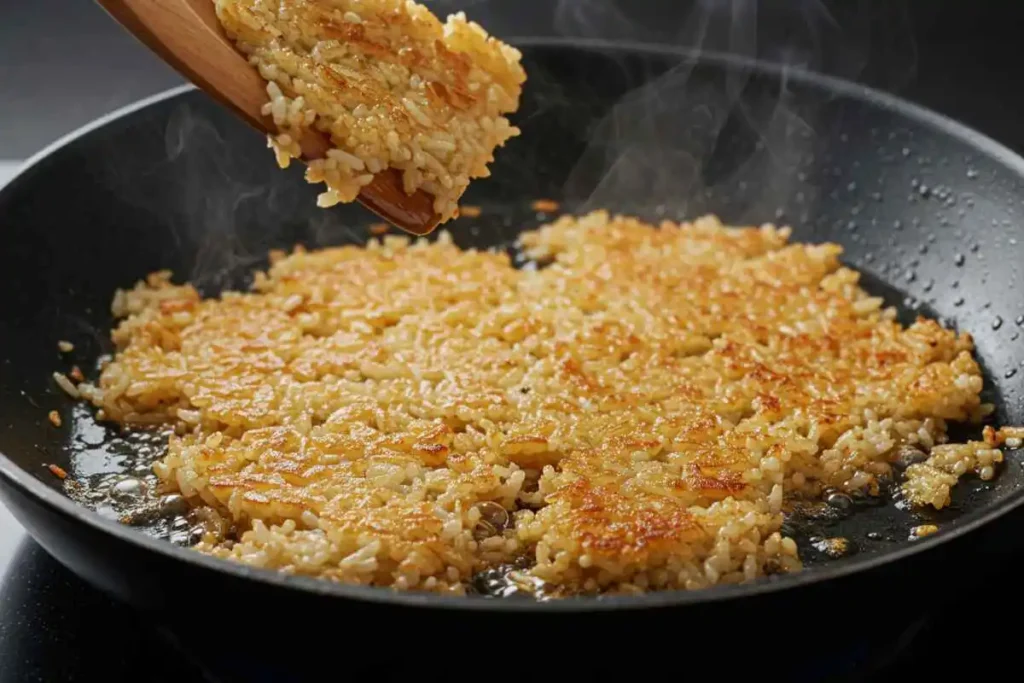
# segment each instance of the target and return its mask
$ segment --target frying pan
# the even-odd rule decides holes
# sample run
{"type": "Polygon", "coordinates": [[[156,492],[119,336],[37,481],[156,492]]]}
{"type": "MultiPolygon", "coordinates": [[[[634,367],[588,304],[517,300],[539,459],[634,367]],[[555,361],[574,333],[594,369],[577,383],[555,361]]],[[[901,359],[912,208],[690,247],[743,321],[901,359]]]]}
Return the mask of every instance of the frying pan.
{"type": "MultiPolygon", "coordinates": [[[[914,513],[884,501],[800,532],[808,570],[713,590],[543,602],[419,595],[290,577],[211,559],[111,521],[71,501],[46,465],[55,464],[74,474],[89,462],[115,458],[82,438],[83,418],[50,378],[72,362],[57,352],[58,339],[74,342],[73,360],[83,366],[109,350],[111,293],[165,267],[209,293],[243,285],[269,249],[365,242],[372,217],[355,206],[322,211],[298,169],[278,171],[261,138],[194,89],[183,87],[107,116],[43,151],[0,194],[4,265],[0,276],[0,497],[44,549],[95,586],[145,611],[199,650],[253,666],[251,680],[291,680],[314,671],[322,657],[349,668],[424,671],[421,656],[486,664],[491,677],[539,665],[535,657],[495,672],[494,655],[505,656],[525,638],[539,651],[552,649],[578,673],[624,658],[643,664],[659,653],[672,661],[723,666],[732,673],[747,665],[809,679],[872,639],[891,642],[912,622],[958,592],[994,594],[987,577],[1019,544],[1013,531],[1023,499],[1021,461],[1012,451],[995,482],[963,481],[951,508],[939,514],[914,513]],[[847,536],[857,552],[841,560],[819,561],[806,538],[814,534],[847,536]],[[911,543],[908,530],[926,520],[938,524],[939,533],[911,543]],[[46,419],[54,408],[65,418],[58,429],[46,419]]],[[[524,133],[498,154],[491,179],[474,183],[464,201],[483,207],[482,217],[449,225],[458,244],[477,247],[509,246],[519,232],[549,219],[530,210],[531,199],[554,198],[571,212],[603,207],[652,219],[692,217],[712,211],[731,224],[792,223],[795,240],[842,243],[845,262],[864,272],[864,285],[898,307],[905,321],[923,312],[973,334],[999,424],[1024,424],[1024,346],[1018,338],[1024,306],[1016,265],[1024,258],[1024,160],[987,138],[937,114],[866,88],[804,72],[717,55],[593,41],[519,40],[530,79],[516,121],[524,133]]]]}

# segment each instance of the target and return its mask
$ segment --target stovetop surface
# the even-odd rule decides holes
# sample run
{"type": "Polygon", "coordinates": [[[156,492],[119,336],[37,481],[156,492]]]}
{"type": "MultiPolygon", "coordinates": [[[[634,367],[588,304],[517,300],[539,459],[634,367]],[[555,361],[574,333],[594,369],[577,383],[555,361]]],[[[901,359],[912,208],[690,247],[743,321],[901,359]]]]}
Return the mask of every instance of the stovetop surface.
{"type": "MultiPolygon", "coordinates": [[[[100,680],[109,683],[289,683],[279,677],[240,672],[201,662],[132,610],[97,592],[56,562],[34,542],[25,537],[7,560],[7,568],[0,589],[0,683],[51,683],[100,680]]],[[[817,681],[871,681],[901,683],[911,680],[947,680],[957,666],[967,667],[972,675],[981,679],[996,672],[1002,658],[1019,644],[1019,630],[1011,620],[995,621],[996,614],[1012,615],[1024,607],[1024,601],[1011,591],[1001,590],[998,604],[972,595],[938,613],[908,621],[904,630],[884,647],[869,648],[866,644],[849,643],[848,656],[858,662],[850,673],[834,677],[825,673],[806,679],[817,681]]],[[[1015,575],[1007,564],[1005,575],[997,582],[1012,587],[1015,575]]],[[[10,521],[0,519],[0,533],[11,533],[10,521]]],[[[816,662],[812,671],[828,671],[830,662],[816,662]]]]}
{"type": "Polygon", "coordinates": [[[83,681],[181,683],[217,681],[204,676],[200,668],[190,664],[162,640],[156,629],[139,618],[132,610],[115,603],[87,585],[56,562],[34,542],[25,538],[10,558],[0,591],[0,683],[13,683],[83,681]]]}

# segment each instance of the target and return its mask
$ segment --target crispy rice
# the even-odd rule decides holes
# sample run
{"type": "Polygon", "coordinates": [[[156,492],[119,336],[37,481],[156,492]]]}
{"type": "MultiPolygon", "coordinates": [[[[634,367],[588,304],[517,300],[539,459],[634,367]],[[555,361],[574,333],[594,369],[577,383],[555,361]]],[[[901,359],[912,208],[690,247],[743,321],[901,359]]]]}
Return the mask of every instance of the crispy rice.
{"type": "Polygon", "coordinates": [[[505,253],[459,250],[443,231],[434,243],[389,236],[367,245],[278,254],[250,291],[206,299],[160,272],[115,298],[117,353],[95,385],[78,387],[109,419],[131,426],[169,423],[177,430],[156,470],[168,489],[182,494],[213,523],[198,550],[251,565],[352,583],[463,593],[476,572],[505,563],[526,562],[521,578],[556,595],[698,588],[801,569],[796,543],[780,533],[785,506],[832,490],[876,496],[895,475],[893,462],[911,462],[902,487],[911,503],[943,508],[958,477],[970,471],[993,478],[1004,441],[1020,442],[1021,430],[987,431],[984,442],[945,444],[947,421],[978,421],[992,409],[978,398],[983,383],[970,338],[923,318],[906,327],[858,286],[858,273],[840,265],[838,245],[788,244],[789,230],[771,226],[730,228],[712,217],[658,227],[598,212],[579,218],[568,217],[522,236],[523,247],[545,268],[514,269],[505,253]]]}

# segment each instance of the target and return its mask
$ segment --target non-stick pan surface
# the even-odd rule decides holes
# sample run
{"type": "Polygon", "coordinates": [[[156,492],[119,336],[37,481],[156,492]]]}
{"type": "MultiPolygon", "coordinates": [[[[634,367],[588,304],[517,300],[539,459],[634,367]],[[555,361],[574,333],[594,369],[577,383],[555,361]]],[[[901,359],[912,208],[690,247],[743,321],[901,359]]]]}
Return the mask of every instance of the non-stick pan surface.
{"type": "MultiPolygon", "coordinates": [[[[221,631],[280,618],[305,623],[314,618],[397,625],[420,640],[435,629],[453,638],[490,629],[635,634],[669,619],[703,625],[685,638],[706,638],[715,626],[751,616],[799,629],[805,642],[821,637],[821,629],[805,627],[826,605],[851,606],[899,594],[899,604],[878,604],[881,613],[917,613],[954,589],[975,590],[987,567],[1017,543],[1009,529],[1024,477],[1015,453],[994,482],[964,481],[950,510],[923,518],[886,503],[869,507],[821,531],[850,538],[858,551],[846,559],[819,563],[800,574],[711,591],[549,602],[444,598],[338,585],[272,574],[206,558],[106,520],[68,500],[46,465],[56,464],[73,474],[109,455],[88,435],[97,429],[54,384],[50,375],[109,352],[110,295],[152,271],[167,268],[211,291],[241,285],[270,249],[365,241],[374,218],[356,206],[320,211],[298,168],[278,171],[262,139],[201,94],[185,88],[120,112],[41,153],[0,195],[0,350],[0,494],[16,515],[49,552],[94,584],[168,620],[201,630],[213,614],[221,631]],[[939,534],[911,543],[908,529],[924,520],[939,523],[939,534]],[[62,338],[76,344],[71,359],[56,351],[62,338]],[[46,419],[54,408],[65,418],[60,429],[46,419]]],[[[491,179],[473,184],[465,202],[483,206],[483,216],[451,225],[456,242],[477,248],[510,244],[517,233],[548,218],[529,210],[531,199],[554,198],[573,211],[601,207],[658,219],[717,213],[728,223],[792,223],[796,240],[840,242],[845,261],[865,273],[865,285],[898,306],[908,319],[924,311],[974,335],[1000,424],[1024,424],[1023,296],[1016,266],[1024,259],[1024,161],[997,144],[945,118],[867,89],[787,69],[766,68],[720,56],[694,56],[666,49],[536,41],[521,44],[530,79],[517,121],[524,133],[498,154],[491,179]]],[[[315,642],[318,630],[272,629],[277,640],[315,642]]],[[[373,638],[362,630],[351,643],[371,649],[373,638]]],[[[832,622],[826,631],[839,639],[844,627],[832,622]]]]}

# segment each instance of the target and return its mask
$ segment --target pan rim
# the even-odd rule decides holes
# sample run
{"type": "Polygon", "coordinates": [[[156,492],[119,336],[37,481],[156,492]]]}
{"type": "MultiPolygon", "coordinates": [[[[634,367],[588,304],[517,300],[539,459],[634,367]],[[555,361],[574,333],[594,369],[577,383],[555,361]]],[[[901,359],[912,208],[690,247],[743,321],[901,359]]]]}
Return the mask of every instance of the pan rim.
{"type": "MultiPolygon", "coordinates": [[[[801,588],[867,571],[892,562],[899,562],[972,532],[1024,504],[1024,490],[1017,492],[955,527],[884,553],[841,560],[798,573],[762,579],[750,584],[719,586],[695,591],[675,590],[627,596],[536,601],[500,600],[394,591],[386,588],[349,585],[308,577],[294,576],[210,557],[147,535],[99,515],[38,480],[0,451],[0,479],[51,511],[146,551],[155,552],[170,560],[184,562],[201,569],[279,589],[298,590],[308,595],[403,607],[458,611],[568,614],[599,611],[631,611],[714,603],[801,588]]],[[[691,59],[721,66],[745,68],[767,74],[781,74],[815,88],[863,101],[894,112],[961,141],[1024,178],[1024,157],[984,134],[935,111],[896,96],[860,84],[808,70],[727,54],[662,44],[579,38],[522,36],[507,39],[517,47],[581,49],[691,59]]],[[[186,83],[137,101],[98,118],[61,137],[30,157],[0,192],[0,198],[54,153],[99,129],[146,108],[197,90],[196,86],[186,83]]]]}

